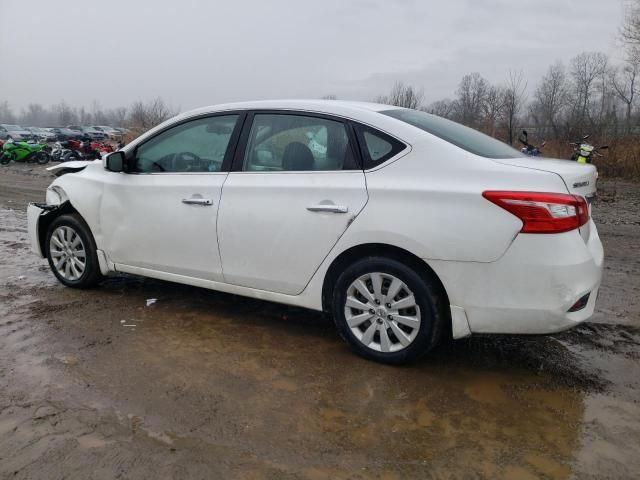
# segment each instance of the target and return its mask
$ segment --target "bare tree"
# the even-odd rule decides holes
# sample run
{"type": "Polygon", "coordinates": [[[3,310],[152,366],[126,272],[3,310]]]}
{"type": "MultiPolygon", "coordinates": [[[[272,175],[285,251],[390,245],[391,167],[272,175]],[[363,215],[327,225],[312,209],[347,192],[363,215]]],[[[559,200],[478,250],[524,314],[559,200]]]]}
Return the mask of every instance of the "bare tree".
{"type": "Polygon", "coordinates": [[[177,110],[167,105],[162,98],[159,97],[147,103],[140,101],[134,102],[131,107],[130,112],[130,125],[135,128],[141,131],[145,131],[161,123],[176,114],[177,110]]]}
{"type": "Polygon", "coordinates": [[[482,77],[479,73],[475,72],[464,76],[461,81],[456,92],[457,96],[456,103],[456,119],[466,125],[476,127],[480,126],[487,94],[490,86],[487,80],[482,77]]]}
{"type": "Polygon", "coordinates": [[[511,146],[515,138],[515,132],[517,120],[526,102],[526,94],[527,82],[524,78],[523,71],[517,72],[509,72],[507,83],[504,95],[504,115],[508,142],[511,146]]]}
{"type": "Polygon", "coordinates": [[[337,96],[333,94],[329,94],[321,97],[322,100],[337,100],[337,96]]]}
{"type": "Polygon", "coordinates": [[[48,112],[42,105],[33,103],[28,105],[26,109],[23,109],[20,120],[21,123],[32,126],[46,126],[48,118],[48,112]]]}
{"type": "Polygon", "coordinates": [[[108,119],[107,124],[117,127],[121,127],[125,125],[127,120],[127,109],[124,107],[119,107],[109,111],[107,115],[108,119]]]}
{"type": "Polygon", "coordinates": [[[444,100],[439,100],[432,103],[423,109],[425,111],[432,114],[445,118],[451,118],[455,112],[456,106],[455,101],[448,99],[442,99],[444,100]]]}
{"type": "Polygon", "coordinates": [[[15,123],[15,117],[9,105],[8,101],[0,101],[0,122],[7,123],[15,123]]]}
{"type": "Polygon", "coordinates": [[[587,122],[591,120],[591,106],[596,85],[597,80],[602,78],[606,73],[608,59],[606,55],[600,52],[584,52],[571,59],[571,74],[573,83],[574,121],[578,126],[584,126],[587,122]]]}
{"type": "Polygon", "coordinates": [[[632,126],[632,113],[638,89],[638,75],[640,72],[640,63],[637,57],[633,56],[624,66],[612,70],[610,79],[612,87],[618,99],[623,102],[625,109],[625,133],[630,134],[632,126]]]}
{"type": "Polygon", "coordinates": [[[567,78],[565,68],[562,62],[557,62],[548,69],[535,91],[531,109],[533,116],[537,118],[547,134],[549,126],[552,130],[554,135],[559,137],[560,117],[567,102],[567,78]]]}
{"type": "Polygon", "coordinates": [[[637,56],[640,52],[640,0],[633,0],[626,3],[625,18],[620,33],[621,38],[627,47],[628,51],[637,56]]]}
{"type": "Polygon", "coordinates": [[[406,85],[402,82],[396,82],[394,85],[389,95],[381,96],[377,97],[375,101],[379,103],[414,109],[419,109],[424,98],[424,93],[422,89],[418,90],[409,85],[406,85]]]}
{"type": "Polygon", "coordinates": [[[501,122],[506,112],[507,90],[504,88],[496,86],[490,86],[487,91],[485,101],[483,105],[484,119],[484,127],[483,129],[486,133],[495,137],[497,133],[498,126],[501,122]]]}
{"type": "Polygon", "coordinates": [[[76,123],[78,118],[77,114],[73,110],[66,102],[62,101],[52,107],[55,117],[55,123],[58,125],[67,125],[76,123]]]}

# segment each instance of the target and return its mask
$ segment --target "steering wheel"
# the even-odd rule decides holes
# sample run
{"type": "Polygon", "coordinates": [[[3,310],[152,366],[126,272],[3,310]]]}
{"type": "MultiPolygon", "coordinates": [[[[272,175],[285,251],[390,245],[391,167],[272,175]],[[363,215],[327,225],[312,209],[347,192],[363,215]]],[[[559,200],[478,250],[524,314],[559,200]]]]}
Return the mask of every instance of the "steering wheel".
{"type": "Polygon", "coordinates": [[[186,171],[191,170],[195,167],[196,171],[200,167],[202,162],[201,158],[197,155],[191,152],[185,151],[187,152],[180,152],[175,154],[172,160],[173,168],[174,171],[186,171]],[[188,164],[188,168],[177,168],[183,166],[179,164],[183,162],[188,164]]]}

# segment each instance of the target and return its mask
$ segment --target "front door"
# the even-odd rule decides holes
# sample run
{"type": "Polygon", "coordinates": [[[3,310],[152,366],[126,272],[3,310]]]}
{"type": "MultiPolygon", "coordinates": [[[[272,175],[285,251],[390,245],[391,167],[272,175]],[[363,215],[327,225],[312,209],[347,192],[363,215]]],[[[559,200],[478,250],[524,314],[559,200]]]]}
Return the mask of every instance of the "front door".
{"type": "Polygon", "coordinates": [[[142,268],[210,280],[222,280],[221,265],[217,240],[216,224],[222,186],[227,176],[223,163],[230,162],[231,138],[237,136],[239,115],[227,114],[196,119],[175,126],[153,137],[136,148],[135,155],[136,173],[108,174],[101,209],[102,244],[110,260],[117,264],[142,268]]]}
{"type": "Polygon", "coordinates": [[[223,188],[218,221],[218,232],[224,279],[228,283],[287,294],[299,294],[304,288],[329,252],[366,204],[367,196],[364,173],[357,163],[347,123],[326,117],[284,113],[256,113],[248,122],[244,152],[239,152],[234,170],[229,175],[223,188]]]}

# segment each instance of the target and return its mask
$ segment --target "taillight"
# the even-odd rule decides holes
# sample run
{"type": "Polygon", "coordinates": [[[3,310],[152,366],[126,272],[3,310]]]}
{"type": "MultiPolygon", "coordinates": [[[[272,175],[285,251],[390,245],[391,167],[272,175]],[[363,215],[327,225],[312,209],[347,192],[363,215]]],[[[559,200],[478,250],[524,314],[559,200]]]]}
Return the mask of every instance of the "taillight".
{"type": "Polygon", "coordinates": [[[588,205],[583,197],[576,195],[554,193],[499,191],[484,191],[483,195],[486,199],[515,215],[523,222],[522,233],[560,233],[579,228],[587,222],[589,218],[588,205]]]}

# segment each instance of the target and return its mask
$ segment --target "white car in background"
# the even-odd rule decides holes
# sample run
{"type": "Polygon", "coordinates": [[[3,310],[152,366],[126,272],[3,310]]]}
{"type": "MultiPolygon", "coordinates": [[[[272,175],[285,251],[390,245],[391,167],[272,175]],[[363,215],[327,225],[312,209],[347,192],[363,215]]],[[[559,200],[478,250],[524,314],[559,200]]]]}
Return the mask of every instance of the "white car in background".
{"type": "Polygon", "coordinates": [[[93,126],[92,128],[96,130],[101,131],[107,138],[111,140],[118,141],[122,140],[123,136],[122,132],[112,127],[108,126],[93,126]]]}
{"type": "Polygon", "coordinates": [[[421,112],[384,105],[336,101],[266,101],[215,106],[184,113],[156,127],[102,161],[66,163],[52,169],[67,173],[56,179],[47,190],[46,203],[28,206],[28,225],[34,251],[47,258],[57,279],[68,287],[91,287],[111,272],[127,272],[331,313],[340,333],[360,355],[382,362],[397,363],[412,360],[433,348],[444,334],[458,338],[477,333],[546,334],[570,328],[592,316],[602,273],[603,249],[590,214],[589,200],[595,195],[596,168],[572,162],[528,157],[498,141],[454,122],[421,112]]]}

